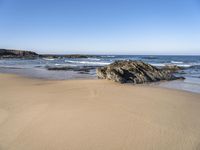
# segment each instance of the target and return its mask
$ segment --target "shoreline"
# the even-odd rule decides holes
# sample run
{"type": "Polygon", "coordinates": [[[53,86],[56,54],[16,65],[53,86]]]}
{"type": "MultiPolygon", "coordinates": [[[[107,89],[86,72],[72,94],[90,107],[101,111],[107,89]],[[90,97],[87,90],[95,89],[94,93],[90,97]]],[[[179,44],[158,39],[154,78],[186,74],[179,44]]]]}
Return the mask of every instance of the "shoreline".
{"type": "Polygon", "coordinates": [[[170,71],[175,71],[173,74],[177,77],[185,78],[187,80],[181,81],[158,82],[162,87],[173,89],[178,89],[195,93],[200,93],[200,73],[199,68],[200,64],[198,56],[173,56],[171,57],[163,55],[159,56],[146,56],[140,55],[136,56],[132,55],[124,55],[126,56],[116,55],[111,56],[105,55],[99,55],[98,57],[88,58],[77,58],[78,56],[75,58],[42,59],[31,60],[17,59],[4,59],[0,60],[0,72],[8,73],[8,74],[12,73],[24,76],[37,78],[41,79],[60,80],[85,79],[95,79],[97,75],[95,68],[106,66],[104,65],[113,63],[117,60],[129,60],[133,61],[138,60],[146,63],[158,68],[161,68],[169,65],[178,66],[170,71]],[[176,68],[178,70],[176,73],[176,68]]]}
{"type": "Polygon", "coordinates": [[[148,88],[152,88],[164,90],[175,91],[180,92],[200,95],[200,93],[198,93],[190,91],[179,89],[172,88],[163,86],[160,86],[160,84],[171,82],[181,81],[182,80],[168,81],[161,81],[149,83],[141,84],[136,84],[126,83],[122,84],[105,79],[92,78],[81,78],[63,79],[56,79],[38,78],[29,76],[21,75],[13,73],[4,73],[0,72],[0,79],[3,76],[11,78],[14,78],[29,81],[52,83],[70,82],[70,81],[74,82],[79,81],[94,81],[105,82],[109,84],[113,84],[119,86],[129,87],[148,88]]]}
{"type": "MultiPolygon", "coordinates": [[[[103,80],[105,79],[98,79],[95,75],[95,77],[88,76],[84,77],[80,74],[78,74],[82,76],[82,77],[72,78],[74,77],[67,79],[55,79],[47,78],[35,77],[28,75],[12,73],[0,72],[0,75],[6,75],[17,76],[17,77],[31,80],[52,81],[56,82],[56,81],[60,82],[58,81],[74,81],[79,80],[77,81],[86,80],[103,80]]],[[[200,92],[196,92],[191,90],[187,90],[179,88],[175,88],[171,86],[168,86],[169,83],[177,82],[181,82],[183,80],[173,80],[171,81],[161,81],[149,83],[141,84],[134,84],[128,83],[122,84],[120,85],[133,86],[140,86],[145,87],[145,86],[149,87],[160,88],[172,90],[174,90],[186,92],[197,94],[200,94],[200,92]]],[[[112,83],[114,81],[105,80],[110,82],[112,83]]],[[[119,84],[121,83],[117,83],[115,84],[119,84]]]]}

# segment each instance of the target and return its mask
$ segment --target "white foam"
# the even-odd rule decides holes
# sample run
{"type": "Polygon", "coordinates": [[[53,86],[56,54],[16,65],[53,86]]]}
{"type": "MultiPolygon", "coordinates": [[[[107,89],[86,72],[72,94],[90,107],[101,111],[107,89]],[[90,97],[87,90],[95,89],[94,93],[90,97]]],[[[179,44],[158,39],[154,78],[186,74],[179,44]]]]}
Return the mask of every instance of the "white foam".
{"type": "Polygon", "coordinates": [[[163,67],[167,65],[165,64],[153,63],[149,63],[152,65],[158,67],[163,67]]]}
{"type": "Polygon", "coordinates": [[[50,58],[43,58],[44,60],[51,61],[55,60],[56,59],[50,58]]]}
{"type": "Polygon", "coordinates": [[[191,67],[193,65],[187,64],[180,64],[182,65],[178,65],[176,66],[185,67],[191,67]]]}
{"type": "MultiPolygon", "coordinates": [[[[158,67],[163,67],[167,65],[173,65],[175,64],[167,63],[161,63],[163,64],[159,63],[161,64],[157,63],[149,63],[152,65],[158,67]]],[[[176,64],[177,66],[182,67],[191,67],[193,65],[189,64],[176,64]]]]}
{"type": "Polygon", "coordinates": [[[182,64],[184,62],[180,61],[171,61],[171,63],[176,64],[182,64]]]}
{"type": "Polygon", "coordinates": [[[57,64],[56,62],[55,66],[61,66],[63,64],[57,64]]]}
{"type": "Polygon", "coordinates": [[[97,65],[106,65],[111,64],[106,62],[101,62],[87,61],[67,61],[65,62],[71,63],[80,64],[84,64],[97,65]]]}
{"type": "Polygon", "coordinates": [[[89,60],[99,61],[101,59],[95,58],[86,58],[89,60]]]}
{"type": "Polygon", "coordinates": [[[53,65],[58,66],[76,66],[78,65],[70,64],[57,64],[57,63],[53,65]]]}
{"type": "Polygon", "coordinates": [[[112,55],[108,55],[106,56],[102,56],[100,57],[105,57],[106,59],[106,57],[110,58],[114,58],[116,56],[112,55]]]}

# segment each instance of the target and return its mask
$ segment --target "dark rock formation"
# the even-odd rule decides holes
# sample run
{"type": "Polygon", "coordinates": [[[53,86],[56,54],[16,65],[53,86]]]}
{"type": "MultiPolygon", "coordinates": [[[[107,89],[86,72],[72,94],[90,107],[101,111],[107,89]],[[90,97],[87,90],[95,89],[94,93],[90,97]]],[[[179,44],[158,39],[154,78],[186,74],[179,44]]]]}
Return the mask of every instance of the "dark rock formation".
{"type": "Polygon", "coordinates": [[[121,83],[130,83],[137,84],[153,82],[164,80],[170,80],[181,79],[183,78],[176,77],[167,71],[160,69],[157,68],[149,64],[145,63],[141,61],[117,61],[107,66],[98,68],[96,70],[98,78],[102,79],[106,79],[121,83]]]}
{"type": "Polygon", "coordinates": [[[86,74],[90,72],[92,70],[94,70],[98,67],[96,66],[78,66],[74,67],[66,66],[48,66],[46,67],[47,69],[53,71],[51,70],[58,71],[76,71],[80,73],[86,74]]]}
{"type": "Polygon", "coordinates": [[[184,69],[185,68],[175,65],[167,65],[163,67],[162,66],[162,70],[169,71],[167,72],[173,73],[177,72],[184,69]]]}
{"type": "Polygon", "coordinates": [[[37,58],[39,55],[37,53],[30,51],[13,50],[1,49],[0,50],[0,58],[37,58]]]}
{"type": "Polygon", "coordinates": [[[97,56],[94,55],[84,55],[76,54],[62,55],[56,55],[46,54],[44,55],[40,55],[41,58],[70,58],[74,59],[79,58],[92,58],[97,56]]]}
{"type": "Polygon", "coordinates": [[[74,59],[79,58],[90,58],[97,57],[99,56],[91,55],[82,55],[78,54],[64,55],[58,55],[54,54],[56,55],[50,54],[38,54],[34,52],[30,51],[22,50],[16,50],[4,49],[0,49],[0,58],[25,58],[29,59],[40,58],[50,58],[48,59],[55,58],[70,58],[74,59]]]}

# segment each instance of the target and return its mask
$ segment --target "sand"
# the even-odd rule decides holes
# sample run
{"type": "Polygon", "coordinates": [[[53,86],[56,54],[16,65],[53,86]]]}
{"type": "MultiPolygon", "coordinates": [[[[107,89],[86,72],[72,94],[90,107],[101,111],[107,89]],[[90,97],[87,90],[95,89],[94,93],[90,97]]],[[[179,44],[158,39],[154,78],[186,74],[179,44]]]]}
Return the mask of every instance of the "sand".
{"type": "Polygon", "coordinates": [[[198,94],[149,86],[140,86],[122,85],[104,80],[81,80],[59,81],[49,81],[23,78],[15,75],[0,74],[0,150],[200,150],[200,94],[198,94]]]}

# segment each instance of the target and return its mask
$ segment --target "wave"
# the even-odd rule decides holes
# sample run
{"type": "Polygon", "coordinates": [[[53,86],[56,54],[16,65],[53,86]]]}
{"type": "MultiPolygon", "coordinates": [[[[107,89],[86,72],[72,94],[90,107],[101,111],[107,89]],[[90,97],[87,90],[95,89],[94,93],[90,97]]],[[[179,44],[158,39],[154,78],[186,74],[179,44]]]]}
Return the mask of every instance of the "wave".
{"type": "Polygon", "coordinates": [[[187,68],[193,66],[189,64],[181,64],[177,65],[176,63],[177,66],[187,68]]]}
{"type": "MultiPolygon", "coordinates": [[[[158,67],[163,67],[167,65],[174,65],[174,64],[168,63],[149,63],[152,65],[158,67]]],[[[184,67],[187,68],[193,66],[190,64],[175,64],[176,65],[180,67],[184,67]]]]}
{"type": "Polygon", "coordinates": [[[171,61],[171,63],[176,64],[182,64],[184,62],[180,61],[171,61]]]}
{"type": "Polygon", "coordinates": [[[96,65],[107,65],[111,63],[106,62],[102,62],[88,61],[66,61],[66,63],[72,63],[79,64],[83,64],[96,65]]]}
{"type": "Polygon", "coordinates": [[[193,65],[189,68],[194,69],[199,69],[200,71],[200,65],[193,65]]]}
{"type": "Polygon", "coordinates": [[[152,65],[158,67],[163,67],[167,65],[168,64],[155,63],[149,63],[152,65]]]}
{"type": "Polygon", "coordinates": [[[72,67],[76,67],[78,65],[72,64],[61,64],[55,63],[54,66],[60,66],[67,67],[65,66],[72,67]]]}
{"type": "Polygon", "coordinates": [[[54,64],[56,66],[61,66],[63,64],[56,64],[58,63],[54,64]]]}
{"type": "Polygon", "coordinates": [[[88,58],[86,59],[91,60],[98,61],[102,59],[94,58],[88,58]]]}
{"type": "Polygon", "coordinates": [[[43,60],[52,61],[56,59],[50,58],[43,58],[43,60]]]}
{"type": "Polygon", "coordinates": [[[104,56],[100,56],[103,58],[114,58],[116,56],[112,55],[108,55],[104,56]]]}

